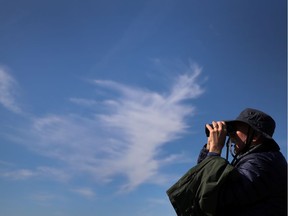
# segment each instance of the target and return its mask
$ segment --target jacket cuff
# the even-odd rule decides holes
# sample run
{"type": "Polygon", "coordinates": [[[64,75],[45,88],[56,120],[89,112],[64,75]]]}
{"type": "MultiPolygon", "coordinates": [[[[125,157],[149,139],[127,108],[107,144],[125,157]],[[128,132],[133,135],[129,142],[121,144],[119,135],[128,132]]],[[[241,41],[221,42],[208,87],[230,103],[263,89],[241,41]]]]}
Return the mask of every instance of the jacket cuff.
{"type": "Polygon", "coordinates": [[[197,164],[198,164],[204,160],[207,156],[208,152],[208,149],[206,149],[206,145],[208,144],[205,144],[201,150],[199,156],[198,157],[197,164]]]}
{"type": "Polygon", "coordinates": [[[220,154],[218,153],[213,152],[209,152],[208,151],[207,156],[220,156],[220,154]]]}

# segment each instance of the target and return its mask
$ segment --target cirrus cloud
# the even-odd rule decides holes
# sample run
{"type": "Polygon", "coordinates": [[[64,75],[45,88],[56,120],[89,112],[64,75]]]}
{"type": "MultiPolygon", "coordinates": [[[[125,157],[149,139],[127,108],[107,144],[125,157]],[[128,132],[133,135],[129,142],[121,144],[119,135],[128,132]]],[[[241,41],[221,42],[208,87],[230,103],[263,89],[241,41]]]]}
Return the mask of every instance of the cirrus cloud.
{"type": "MultiPolygon", "coordinates": [[[[31,117],[29,125],[21,130],[21,142],[40,154],[63,162],[71,175],[89,175],[97,181],[107,183],[113,181],[118,177],[124,177],[124,182],[120,186],[120,191],[131,191],[140,185],[148,182],[157,184],[165,182],[165,173],[161,173],[161,168],[169,163],[180,159],[181,155],[175,155],[159,156],[166,144],[182,136],[187,130],[186,118],[194,114],[194,107],[183,102],[188,99],[198,98],[204,91],[197,81],[202,69],[195,65],[191,65],[183,75],[179,76],[168,92],[160,93],[133,87],[109,80],[92,80],[93,85],[97,88],[116,92],[111,97],[101,101],[94,98],[81,98],[71,97],[70,102],[87,110],[86,114],[74,112],[64,115],[51,114],[40,117],[31,117]]],[[[58,171],[46,168],[51,175],[55,175],[58,171]]],[[[27,176],[32,177],[36,173],[25,172],[27,176]]],[[[38,169],[38,173],[44,169],[38,169]]]]}

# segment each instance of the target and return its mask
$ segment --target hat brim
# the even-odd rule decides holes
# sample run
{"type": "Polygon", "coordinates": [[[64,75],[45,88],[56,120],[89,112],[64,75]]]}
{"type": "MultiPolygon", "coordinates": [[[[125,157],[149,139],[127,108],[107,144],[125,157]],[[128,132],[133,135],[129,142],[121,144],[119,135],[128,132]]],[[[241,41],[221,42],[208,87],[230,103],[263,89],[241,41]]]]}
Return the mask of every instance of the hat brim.
{"type": "Polygon", "coordinates": [[[256,131],[262,135],[266,138],[275,142],[276,144],[276,141],[269,135],[264,132],[260,131],[260,130],[249,123],[249,122],[241,120],[228,120],[223,122],[225,122],[225,124],[232,124],[230,125],[240,123],[246,123],[244,124],[248,125],[256,131]]]}

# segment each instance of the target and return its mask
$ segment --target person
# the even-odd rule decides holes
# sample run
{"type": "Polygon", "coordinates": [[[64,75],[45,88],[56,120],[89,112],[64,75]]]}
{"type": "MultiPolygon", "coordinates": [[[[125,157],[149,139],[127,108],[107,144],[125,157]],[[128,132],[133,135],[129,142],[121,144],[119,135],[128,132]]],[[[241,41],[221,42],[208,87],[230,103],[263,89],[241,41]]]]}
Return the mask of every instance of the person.
{"type": "Polygon", "coordinates": [[[275,122],[271,116],[259,110],[251,108],[245,108],[235,120],[223,121],[214,121],[206,126],[207,141],[200,153],[197,165],[193,167],[172,186],[167,190],[167,194],[178,216],[224,216],[228,215],[239,216],[253,216],[257,215],[266,216],[287,216],[287,162],[280,150],[279,146],[272,137],[276,126],[275,122]],[[225,140],[232,153],[233,160],[230,162],[220,156],[225,145],[225,140]]]}

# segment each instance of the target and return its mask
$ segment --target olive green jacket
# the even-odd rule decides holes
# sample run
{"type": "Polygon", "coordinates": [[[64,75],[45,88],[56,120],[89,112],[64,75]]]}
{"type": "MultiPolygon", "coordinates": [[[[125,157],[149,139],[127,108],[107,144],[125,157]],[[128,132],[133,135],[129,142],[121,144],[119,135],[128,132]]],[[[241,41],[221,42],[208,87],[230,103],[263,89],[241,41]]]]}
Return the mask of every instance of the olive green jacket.
{"type": "Polygon", "coordinates": [[[210,156],[203,160],[203,161],[192,168],[175,183],[172,187],[167,190],[167,194],[178,216],[214,216],[216,215],[218,196],[220,187],[224,183],[226,178],[233,168],[225,159],[217,156],[210,156]]]}

